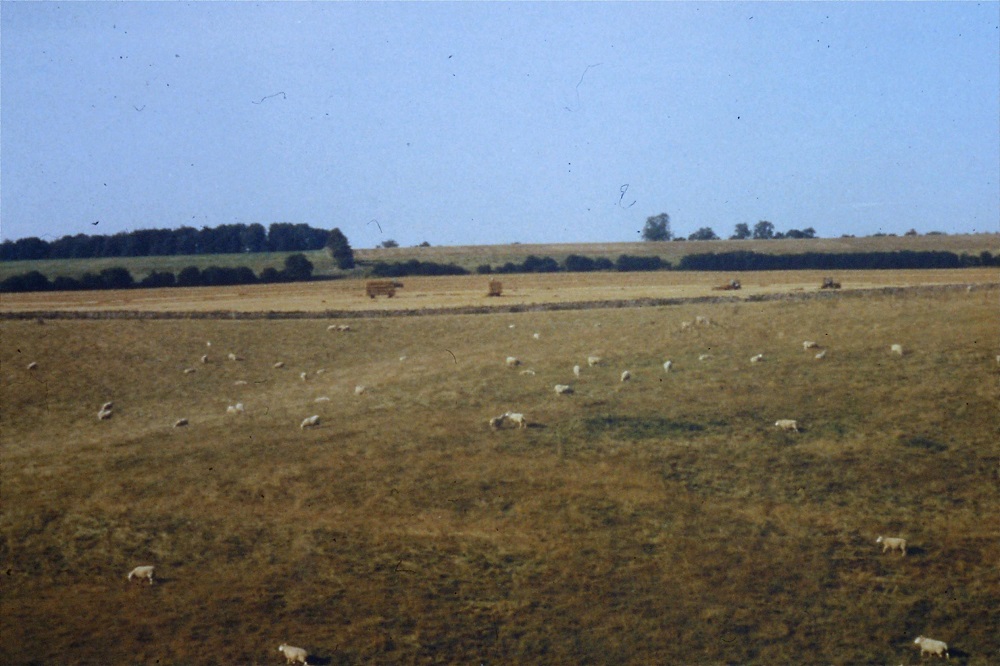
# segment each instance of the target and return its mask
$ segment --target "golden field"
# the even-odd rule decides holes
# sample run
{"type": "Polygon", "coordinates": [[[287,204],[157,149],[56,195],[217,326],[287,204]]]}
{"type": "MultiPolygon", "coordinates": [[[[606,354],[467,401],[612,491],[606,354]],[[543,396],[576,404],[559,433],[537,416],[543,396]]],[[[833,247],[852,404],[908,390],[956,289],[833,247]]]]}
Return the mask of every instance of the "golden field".
{"type": "Polygon", "coordinates": [[[990,287],[834,295],[818,300],[746,301],[752,294],[815,292],[823,275],[805,272],[729,275],[681,273],[504,276],[505,296],[485,299],[486,277],[408,278],[397,298],[369,301],[357,279],[298,285],[3,295],[2,311],[77,309],[156,311],[241,310],[358,311],[347,332],[328,331],[324,320],[0,320],[0,508],[0,664],[281,664],[280,642],[307,647],[315,664],[920,664],[914,638],[920,634],[949,642],[952,664],[1000,664],[1000,383],[996,270],[836,273],[844,288],[995,283],[990,287]],[[718,295],[744,300],[616,309],[365,318],[364,310],[718,295]],[[487,420],[506,411],[525,413],[531,427],[490,431],[487,420]],[[157,565],[157,584],[128,583],[124,576],[139,563],[157,565]],[[908,555],[881,553],[878,535],[907,537],[908,555]],[[730,277],[743,279],[741,293],[710,291],[730,277]],[[773,423],[797,418],[803,432],[780,432],[773,423]],[[814,339],[828,351],[821,361],[801,345],[814,339]],[[114,401],[113,419],[95,418],[103,402],[114,401]],[[573,384],[573,395],[555,395],[555,383],[573,384]],[[312,413],[322,420],[316,429],[298,427],[312,413]],[[683,330],[698,315],[713,323],[683,330]],[[603,356],[604,364],[587,368],[588,355],[603,356]],[[504,367],[507,355],[522,359],[517,369],[504,367]],[[244,414],[226,414],[237,401],[244,414]]]}

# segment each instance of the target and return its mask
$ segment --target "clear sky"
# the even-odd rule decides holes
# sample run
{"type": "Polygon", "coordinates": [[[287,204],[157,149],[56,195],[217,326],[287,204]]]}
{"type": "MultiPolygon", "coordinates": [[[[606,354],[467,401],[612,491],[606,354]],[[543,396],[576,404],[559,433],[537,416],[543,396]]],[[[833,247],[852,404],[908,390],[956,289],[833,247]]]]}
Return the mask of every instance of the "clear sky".
{"type": "Polygon", "coordinates": [[[282,221],[341,228],[355,248],[373,247],[390,238],[407,245],[636,241],[647,216],[667,212],[678,235],[708,226],[726,238],[737,223],[770,220],[778,231],[813,227],[820,236],[939,231],[951,233],[1000,231],[1000,2],[640,2],[385,2],[5,2],[0,3],[0,212],[3,239],[151,228],[282,221]]]}

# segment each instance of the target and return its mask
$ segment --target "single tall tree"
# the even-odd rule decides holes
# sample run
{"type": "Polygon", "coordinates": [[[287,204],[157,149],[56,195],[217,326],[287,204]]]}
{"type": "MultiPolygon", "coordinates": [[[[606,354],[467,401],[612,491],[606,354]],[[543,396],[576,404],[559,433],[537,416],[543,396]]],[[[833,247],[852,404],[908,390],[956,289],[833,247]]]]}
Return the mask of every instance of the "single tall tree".
{"type": "Polygon", "coordinates": [[[741,240],[751,238],[752,233],[747,223],[737,223],[735,226],[733,235],[729,238],[732,240],[741,240]]]}
{"type": "Polygon", "coordinates": [[[765,240],[774,238],[774,225],[768,221],[762,220],[755,224],[753,234],[753,239],[761,239],[765,240]]]}
{"type": "Polygon", "coordinates": [[[667,241],[671,239],[672,235],[670,228],[670,220],[669,215],[665,213],[647,218],[645,225],[642,231],[642,237],[644,241],[667,241]]]}
{"type": "Polygon", "coordinates": [[[330,231],[325,246],[327,250],[340,269],[345,270],[354,268],[355,265],[353,251],[346,237],[337,227],[330,231]]]}

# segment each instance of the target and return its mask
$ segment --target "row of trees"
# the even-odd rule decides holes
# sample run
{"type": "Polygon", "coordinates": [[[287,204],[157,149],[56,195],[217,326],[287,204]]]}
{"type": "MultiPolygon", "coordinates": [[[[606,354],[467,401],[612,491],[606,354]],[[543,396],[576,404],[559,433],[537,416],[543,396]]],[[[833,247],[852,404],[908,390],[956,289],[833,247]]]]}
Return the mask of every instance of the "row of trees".
{"type": "Polygon", "coordinates": [[[258,277],[249,267],[225,267],[211,266],[201,269],[194,266],[185,267],[177,275],[168,271],[154,271],[141,280],[137,282],[128,269],[121,267],[106,268],[97,273],[85,273],[79,278],[59,276],[51,281],[37,270],[9,277],[0,283],[0,292],[14,293],[19,292],[96,290],[113,289],[242,285],[247,284],[306,281],[312,278],[314,267],[304,254],[291,254],[285,259],[283,269],[268,267],[262,270],[258,277]]]}
{"type": "Polygon", "coordinates": [[[330,242],[332,231],[312,227],[307,224],[273,223],[266,229],[262,224],[230,224],[199,229],[184,226],[177,229],[144,229],[107,235],[70,234],[51,242],[32,237],[0,243],[0,261],[76,258],[92,258],[269,252],[298,252],[322,249],[330,242]]]}
{"type": "MultiPolygon", "coordinates": [[[[740,223],[735,226],[733,234],[728,239],[737,240],[751,239],[764,240],[790,238],[812,239],[816,237],[816,231],[811,227],[802,230],[790,229],[784,232],[778,232],[772,223],[765,220],[755,224],[752,230],[747,223],[740,223]]],[[[675,237],[671,231],[669,214],[664,213],[648,218],[642,231],[642,238],[646,241],[657,241],[684,240],[684,237],[675,237]]],[[[709,227],[702,227],[688,236],[687,240],[695,241],[714,240],[720,240],[719,236],[709,227]]]]}

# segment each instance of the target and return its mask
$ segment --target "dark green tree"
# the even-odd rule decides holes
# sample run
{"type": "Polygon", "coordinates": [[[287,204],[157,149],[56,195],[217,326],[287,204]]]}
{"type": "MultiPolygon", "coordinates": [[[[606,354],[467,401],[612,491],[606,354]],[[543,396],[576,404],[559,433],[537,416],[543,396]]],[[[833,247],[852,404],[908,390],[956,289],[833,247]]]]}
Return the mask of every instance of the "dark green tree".
{"type": "Polygon", "coordinates": [[[762,240],[773,239],[775,234],[774,231],[774,226],[770,221],[762,220],[755,224],[753,232],[753,238],[755,239],[762,240]]]}
{"type": "Polygon", "coordinates": [[[345,270],[354,268],[355,264],[353,251],[346,237],[337,227],[329,232],[325,247],[339,268],[345,270]]]}
{"type": "Polygon", "coordinates": [[[665,213],[647,218],[645,225],[642,231],[642,237],[644,241],[667,241],[671,239],[672,235],[670,227],[670,220],[669,215],[665,213]]]}
{"type": "Polygon", "coordinates": [[[696,241],[713,240],[718,240],[718,237],[710,227],[702,227],[688,236],[688,240],[696,241]]]}
{"type": "Polygon", "coordinates": [[[306,257],[304,254],[298,253],[287,256],[285,260],[283,273],[288,281],[306,281],[311,279],[314,266],[306,257]]]}
{"type": "Polygon", "coordinates": [[[735,225],[733,236],[730,237],[731,240],[744,240],[752,237],[752,233],[747,223],[739,223],[735,225]]]}

